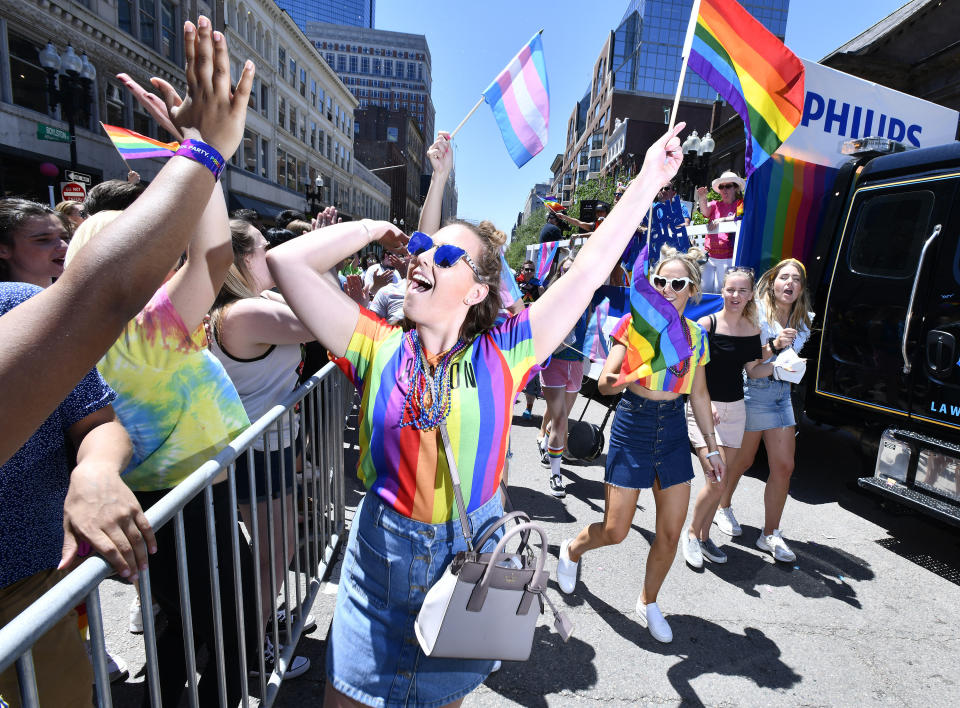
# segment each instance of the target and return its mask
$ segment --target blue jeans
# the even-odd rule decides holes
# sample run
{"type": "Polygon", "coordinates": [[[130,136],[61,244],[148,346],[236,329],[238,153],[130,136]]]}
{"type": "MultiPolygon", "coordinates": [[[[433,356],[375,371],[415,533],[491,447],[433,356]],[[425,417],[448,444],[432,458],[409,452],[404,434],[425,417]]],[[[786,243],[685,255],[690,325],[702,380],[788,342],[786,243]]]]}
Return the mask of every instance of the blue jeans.
{"type": "MultiPolygon", "coordinates": [[[[458,519],[436,525],[412,520],[389,508],[377,495],[368,493],[359,505],[350,532],[342,566],[336,606],[327,649],[326,670],[334,689],[369,706],[412,706],[439,707],[463,697],[483,682],[492,670],[493,661],[434,658],[423,655],[413,627],[426,594],[458,552],[467,550],[458,519]]],[[[469,516],[475,539],[504,514],[498,492],[469,516]]],[[[481,550],[492,551],[502,533],[498,533],[481,550]]]]}

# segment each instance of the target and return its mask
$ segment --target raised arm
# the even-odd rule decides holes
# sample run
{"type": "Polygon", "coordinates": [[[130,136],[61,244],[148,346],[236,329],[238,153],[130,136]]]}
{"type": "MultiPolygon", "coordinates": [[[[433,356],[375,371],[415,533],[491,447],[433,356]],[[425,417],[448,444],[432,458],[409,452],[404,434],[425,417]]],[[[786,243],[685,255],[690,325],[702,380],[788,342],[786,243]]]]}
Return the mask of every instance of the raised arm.
{"type": "Polygon", "coordinates": [[[375,241],[380,241],[387,249],[396,249],[405,244],[407,239],[397,228],[387,222],[364,220],[337,224],[308,233],[267,252],[267,264],[274,279],[295,314],[317,341],[337,356],[342,356],[346,351],[359,319],[359,306],[325,275],[333,267],[347,257],[375,241]]]}
{"type": "Polygon", "coordinates": [[[222,187],[218,183],[214,189],[200,219],[196,222],[191,240],[187,248],[187,260],[167,284],[167,293],[188,330],[192,331],[199,326],[213,303],[222,285],[233,258],[227,210],[222,187]]]}
{"type": "Polygon", "coordinates": [[[558,217],[565,222],[573,226],[579,227],[581,229],[588,231],[592,230],[593,224],[592,222],[585,222],[560,212],[555,212],[558,217]]]}
{"type": "MultiPolygon", "coordinates": [[[[183,251],[216,183],[211,170],[187,157],[172,157],[140,198],[83,249],[67,271],[51,287],[0,317],[0,340],[6,344],[0,352],[0,386],[4,402],[0,404],[0,464],[8,459],[107,351],[126,324],[148,301],[183,251]]],[[[173,121],[184,136],[210,144],[227,160],[233,154],[242,137],[246,108],[254,73],[253,63],[247,61],[235,92],[231,90],[227,44],[221,33],[214,33],[209,20],[201,16],[197,27],[187,21],[184,26],[187,96],[179,105],[169,93],[164,94],[173,121]]]]}
{"type": "Polygon", "coordinates": [[[442,201],[447,181],[453,165],[453,155],[450,134],[444,131],[440,131],[434,144],[428,149],[427,154],[433,168],[433,172],[424,204],[421,211],[418,230],[429,235],[433,234],[441,227],[442,201]]]}
{"type": "Polygon", "coordinates": [[[707,187],[697,187],[696,194],[698,203],[698,207],[701,214],[702,215],[708,218],[709,210],[707,197],[708,193],[707,187]]]}
{"type": "Polygon", "coordinates": [[[302,324],[288,304],[264,298],[245,298],[235,302],[223,310],[224,324],[222,330],[223,346],[234,355],[246,358],[262,354],[263,346],[295,344],[311,341],[316,339],[306,326],[302,324]]]}
{"type": "Polygon", "coordinates": [[[563,340],[587,307],[594,292],[606,281],[627,245],[661,185],[673,177],[682,160],[679,140],[675,137],[686,124],[680,123],[673,130],[662,136],[649,148],[641,171],[628,187],[622,198],[579,252],[568,274],[547,290],[530,308],[530,320],[537,361],[544,361],[563,340]]]}

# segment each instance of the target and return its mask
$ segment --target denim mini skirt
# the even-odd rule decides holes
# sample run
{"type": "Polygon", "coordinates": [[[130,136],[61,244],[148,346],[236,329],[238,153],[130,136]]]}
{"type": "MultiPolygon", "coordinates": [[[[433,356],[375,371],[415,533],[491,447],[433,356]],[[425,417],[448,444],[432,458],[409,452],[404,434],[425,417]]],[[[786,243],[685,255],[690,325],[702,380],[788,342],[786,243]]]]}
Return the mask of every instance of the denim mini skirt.
{"type": "Polygon", "coordinates": [[[668,401],[649,400],[626,389],[617,407],[611,427],[604,482],[619,487],[634,489],[652,488],[655,479],[659,480],[661,489],[692,480],[694,476],[682,396],[668,401]]]}
{"type": "MultiPolygon", "coordinates": [[[[408,706],[439,707],[463,697],[482,683],[493,669],[493,661],[425,657],[413,628],[426,594],[459,551],[467,550],[459,519],[437,525],[411,520],[388,507],[376,494],[367,493],[359,505],[352,524],[342,566],[334,617],[327,646],[326,673],[334,688],[353,699],[370,706],[408,706]]],[[[476,539],[504,514],[499,492],[468,515],[476,539]]],[[[481,550],[492,551],[502,534],[502,529],[481,550]]]]}
{"type": "Polygon", "coordinates": [[[791,396],[791,386],[789,382],[773,380],[767,378],[757,379],[745,378],[744,397],[746,412],[745,431],[761,431],[778,428],[794,426],[795,420],[791,396]]]}

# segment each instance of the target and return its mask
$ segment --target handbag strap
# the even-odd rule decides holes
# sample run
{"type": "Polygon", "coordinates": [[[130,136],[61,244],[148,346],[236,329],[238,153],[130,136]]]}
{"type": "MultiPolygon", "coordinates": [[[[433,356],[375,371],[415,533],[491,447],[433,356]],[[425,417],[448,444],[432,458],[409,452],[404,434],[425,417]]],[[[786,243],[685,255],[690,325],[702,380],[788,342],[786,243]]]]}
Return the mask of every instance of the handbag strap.
{"type": "Polygon", "coordinates": [[[445,421],[440,423],[440,430],[450,474],[453,485],[455,498],[459,517],[461,522],[461,531],[466,541],[468,550],[474,552],[474,547],[472,540],[473,534],[470,525],[462,495],[460,480],[445,421]]]}

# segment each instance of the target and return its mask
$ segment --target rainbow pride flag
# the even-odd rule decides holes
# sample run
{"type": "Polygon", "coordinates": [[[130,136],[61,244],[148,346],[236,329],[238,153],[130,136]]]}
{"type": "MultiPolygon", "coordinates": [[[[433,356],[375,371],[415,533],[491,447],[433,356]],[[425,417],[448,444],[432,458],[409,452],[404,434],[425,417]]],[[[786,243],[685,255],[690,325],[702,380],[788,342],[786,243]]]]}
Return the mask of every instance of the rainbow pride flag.
{"type": "Polygon", "coordinates": [[[688,65],[722,96],[743,119],[746,137],[745,177],[748,177],[774,153],[800,122],[803,108],[805,71],[802,62],[776,37],[734,0],[701,0],[692,37],[688,34],[684,55],[688,57],[688,65]]]}
{"type": "Polygon", "coordinates": [[[603,328],[610,311],[610,299],[605,297],[596,307],[589,318],[584,341],[583,353],[592,361],[603,361],[609,356],[609,346],[607,338],[604,333],[603,328]]]}
{"type": "Polygon", "coordinates": [[[649,264],[645,245],[634,264],[632,286],[630,290],[631,327],[627,331],[627,350],[617,383],[619,385],[649,376],[654,373],[675,365],[691,356],[692,352],[683,331],[680,312],[652,286],[648,279],[649,264]]]}
{"type": "Polygon", "coordinates": [[[745,211],[738,238],[735,263],[753,267],[758,275],[784,258],[792,257],[809,264],[814,257],[813,250],[824,216],[823,197],[831,192],[839,170],[778,155],[775,156],[756,171],[749,181],[744,201],[745,211]]]}
{"type": "Polygon", "coordinates": [[[491,107],[509,153],[517,167],[521,167],[544,148],[547,142],[549,119],[549,92],[540,31],[521,50],[483,93],[483,98],[491,107]]]}
{"type": "Polygon", "coordinates": [[[566,211],[566,209],[555,196],[549,195],[545,197],[541,197],[537,195],[545,207],[554,212],[561,212],[566,211]]]}
{"type": "Polygon", "coordinates": [[[522,299],[522,294],[517,283],[512,270],[509,265],[503,252],[501,250],[500,257],[501,262],[500,283],[501,303],[504,308],[508,308],[516,301],[522,299]]]}
{"type": "Polygon", "coordinates": [[[166,143],[158,141],[125,128],[100,123],[104,130],[121,156],[125,160],[158,157],[171,157],[179,147],[178,142],[166,143]]]}

